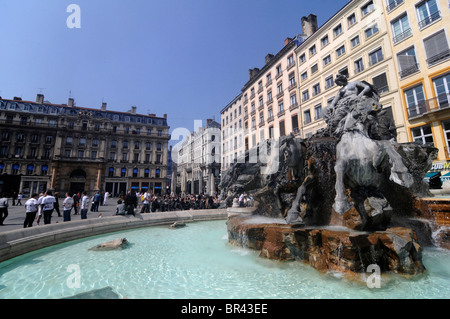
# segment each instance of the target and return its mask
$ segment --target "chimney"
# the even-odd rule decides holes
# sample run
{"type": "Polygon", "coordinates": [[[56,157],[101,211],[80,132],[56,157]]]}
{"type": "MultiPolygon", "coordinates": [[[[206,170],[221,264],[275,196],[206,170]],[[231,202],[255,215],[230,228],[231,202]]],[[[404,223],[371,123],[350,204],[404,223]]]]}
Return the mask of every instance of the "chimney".
{"type": "Polygon", "coordinates": [[[164,114],[163,117],[165,119],[167,119],[167,114],[164,114]]]}
{"type": "Polygon", "coordinates": [[[42,94],[37,94],[36,102],[40,104],[43,104],[44,100],[44,95],[42,94]]]}
{"type": "Polygon", "coordinates": [[[131,112],[132,114],[136,114],[136,111],[137,107],[136,106],[132,106],[131,108],[131,112]]]}
{"type": "Polygon", "coordinates": [[[267,54],[265,58],[265,64],[268,64],[270,61],[274,56],[273,54],[267,54]]]}
{"type": "Polygon", "coordinates": [[[291,42],[292,40],[292,38],[287,37],[284,42],[284,44],[285,46],[291,42]]]}
{"type": "Polygon", "coordinates": [[[15,96],[13,99],[13,100],[20,101],[23,99],[20,97],[15,96]]]}
{"type": "Polygon", "coordinates": [[[318,27],[317,20],[317,16],[313,14],[311,14],[307,17],[302,17],[301,21],[302,23],[302,29],[303,35],[307,36],[308,37],[310,36],[317,31],[318,27]]]}
{"type": "Polygon", "coordinates": [[[73,98],[69,98],[68,101],[68,106],[70,107],[74,107],[75,103],[73,98]]]}
{"type": "Polygon", "coordinates": [[[260,70],[258,69],[260,68],[253,68],[255,69],[250,69],[249,72],[249,80],[250,80],[258,74],[260,70]]]}
{"type": "Polygon", "coordinates": [[[207,125],[209,126],[213,121],[213,119],[207,119],[207,125]]]}
{"type": "Polygon", "coordinates": [[[106,102],[102,102],[101,110],[104,111],[106,111],[107,107],[107,103],[106,102]]]}

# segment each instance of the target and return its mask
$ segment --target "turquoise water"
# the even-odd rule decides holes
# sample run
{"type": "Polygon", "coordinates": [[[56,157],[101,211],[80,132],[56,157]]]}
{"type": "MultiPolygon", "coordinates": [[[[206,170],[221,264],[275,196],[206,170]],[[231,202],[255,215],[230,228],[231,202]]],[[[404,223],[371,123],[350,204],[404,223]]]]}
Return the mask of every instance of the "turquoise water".
{"type": "Polygon", "coordinates": [[[258,257],[257,252],[233,246],[228,243],[226,221],[190,222],[186,227],[174,230],[167,227],[152,227],[92,237],[43,249],[0,263],[0,299],[17,298],[35,299],[68,297],[98,289],[110,288],[119,298],[170,299],[198,298],[213,299],[233,299],[262,298],[266,299],[309,298],[450,298],[450,251],[435,249],[424,249],[424,263],[429,272],[413,279],[407,279],[394,275],[382,279],[381,288],[368,288],[365,284],[351,282],[330,274],[321,274],[311,267],[299,262],[280,262],[258,257]],[[99,243],[124,237],[132,244],[124,250],[103,252],[88,250],[99,243]],[[75,274],[79,274],[78,281],[73,279],[75,274]]]}

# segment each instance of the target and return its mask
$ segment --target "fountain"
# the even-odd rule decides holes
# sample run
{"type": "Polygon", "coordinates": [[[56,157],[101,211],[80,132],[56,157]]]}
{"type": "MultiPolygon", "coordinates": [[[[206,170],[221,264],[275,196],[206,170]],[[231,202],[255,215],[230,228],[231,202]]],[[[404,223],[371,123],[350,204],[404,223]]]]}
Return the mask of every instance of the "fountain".
{"type": "Polygon", "coordinates": [[[414,143],[397,143],[395,129],[379,102],[379,95],[374,87],[366,82],[348,82],[345,76],[339,74],[335,82],[343,87],[323,113],[327,126],[308,139],[297,138],[292,135],[281,137],[279,141],[268,140],[251,149],[228,170],[221,182],[222,195],[228,205],[242,192],[252,194],[257,204],[251,215],[234,214],[231,206],[227,222],[228,236],[230,243],[258,250],[261,257],[280,260],[300,260],[323,272],[337,271],[356,278],[371,265],[378,266],[383,274],[391,272],[407,275],[420,275],[426,270],[422,262],[422,246],[430,244],[433,231],[421,219],[430,220],[430,213],[422,198],[432,196],[423,178],[437,156],[437,149],[431,146],[414,143]],[[275,222],[256,222],[262,216],[272,218],[275,222]]]}

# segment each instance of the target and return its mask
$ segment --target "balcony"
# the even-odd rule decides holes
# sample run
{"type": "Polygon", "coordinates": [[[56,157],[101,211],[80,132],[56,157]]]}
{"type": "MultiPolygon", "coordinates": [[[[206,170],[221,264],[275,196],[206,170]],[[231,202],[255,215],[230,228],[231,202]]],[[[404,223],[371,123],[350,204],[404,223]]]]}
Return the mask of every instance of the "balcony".
{"type": "Polygon", "coordinates": [[[412,29],[410,28],[397,35],[393,38],[393,41],[394,45],[397,44],[402,41],[406,39],[411,36],[412,36],[412,29]]]}
{"type": "Polygon", "coordinates": [[[421,101],[418,105],[408,107],[408,115],[409,119],[417,118],[431,112],[435,112],[441,110],[448,109],[450,105],[450,93],[445,93],[447,94],[439,95],[440,96],[425,101],[421,101]]]}
{"type": "Polygon", "coordinates": [[[299,107],[297,103],[293,103],[295,104],[290,105],[289,109],[290,111],[294,111],[295,110],[299,108],[297,107],[299,107]]]}
{"type": "Polygon", "coordinates": [[[419,71],[419,64],[417,63],[405,69],[400,71],[399,74],[401,79],[402,79],[419,71]]]}
{"type": "Polygon", "coordinates": [[[432,57],[427,59],[427,63],[429,67],[430,67],[443,61],[448,59],[450,56],[450,49],[449,49],[433,56],[432,57]]]}
{"type": "Polygon", "coordinates": [[[440,11],[437,11],[433,13],[426,17],[418,23],[420,29],[422,29],[436,21],[440,19],[441,18],[441,14],[440,11]]]}
{"type": "Polygon", "coordinates": [[[387,5],[386,9],[388,13],[389,12],[393,10],[404,2],[404,0],[396,0],[394,1],[388,5],[387,5]]]}

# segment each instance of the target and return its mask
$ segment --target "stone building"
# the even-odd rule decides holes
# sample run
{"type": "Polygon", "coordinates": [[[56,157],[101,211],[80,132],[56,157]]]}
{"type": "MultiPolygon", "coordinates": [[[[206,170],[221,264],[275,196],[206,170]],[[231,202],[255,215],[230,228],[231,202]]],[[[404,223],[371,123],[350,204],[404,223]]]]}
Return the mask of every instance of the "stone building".
{"type": "Polygon", "coordinates": [[[58,105],[44,102],[44,96],[39,93],[35,102],[23,101],[18,97],[12,100],[0,99],[0,131],[2,137],[0,143],[0,190],[11,192],[22,192],[25,197],[34,192],[41,192],[49,189],[61,194],[86,190],[90,193],[107,191],[115,195],[130,190],[149,190],[155,193],[165,193],[168,155],[169,128],[166,115],[159,117],[153,114],[147,115],[137,114],[135,106],[128,112],[107,111],[105,103],[98,109],[75,106],[74,100],[70,98],[67,105],[58,105]]]}
{"type": "Polygon", "coordinates": [[[177,155],[175,160],[176,162],[177,175],[176,179],[177,183],[177,193],[186,194],[201,194],[214,195],[218,190],[217,188],[220,181],[220,176],[221,168],[220,157],[221,153],[220,149],[221,141],[221,125],[212,119],[208,119],[205,127],[199,127],[197,131],[190,134],[183,140],[177,150],[177,155]]]}

